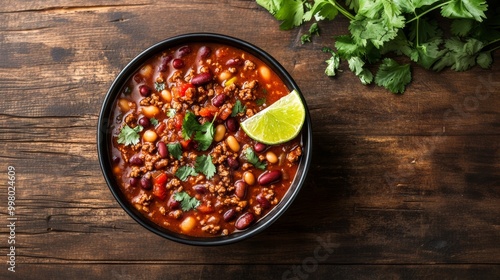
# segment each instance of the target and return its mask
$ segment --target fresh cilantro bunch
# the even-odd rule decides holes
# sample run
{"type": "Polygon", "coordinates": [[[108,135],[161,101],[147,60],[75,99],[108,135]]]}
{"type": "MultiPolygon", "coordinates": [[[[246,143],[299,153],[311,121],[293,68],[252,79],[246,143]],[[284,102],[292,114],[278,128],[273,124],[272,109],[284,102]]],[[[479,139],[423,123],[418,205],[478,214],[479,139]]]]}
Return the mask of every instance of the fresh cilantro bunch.
{"type": "MultiPolygon", "coordinates": [[[[322,50],[331,54],[331,58],[326,61],[327,65],[325,72],[328,76],[335,76],[338,71],[341,60],[347,61],[350,70],[366,85],[373,83],[384,87],[394,93],[403,93],[411,80],[410,60],[427,69],[440,71],[448,67],[456,71],[465,71],[477,64],[483,68],[490,68],[492,61],[492,52],[500,47],[500,18],[499,1],[471,0],[314,0],[314,2],[305,0],[256,0],[258,4],[265,8],[281,22],[280,28],[284,30],[290,29],[312,20],[318,21],[335,19],[339,13],[350,19],[349,30],[350,34],[335,36],[335,50],[326,47],[322,50]],[[436,22],[435,17],[451,19],[449,26],[449,36],[445,38],[443,29],[436,22]],[[400,59],[403,55],[408,59],[400,59]]],[[[320,34],[315,21],[306,35],[301,36],[302,43],[309,42],[314,34],[320,34]]]]}

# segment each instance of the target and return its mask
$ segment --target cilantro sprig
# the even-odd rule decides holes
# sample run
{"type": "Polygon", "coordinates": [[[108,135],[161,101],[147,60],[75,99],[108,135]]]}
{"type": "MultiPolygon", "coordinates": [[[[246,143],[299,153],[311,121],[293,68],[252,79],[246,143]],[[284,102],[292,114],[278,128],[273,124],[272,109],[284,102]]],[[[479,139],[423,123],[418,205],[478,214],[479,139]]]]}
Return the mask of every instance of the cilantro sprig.
{"type": "Polygon", "coordinates": [[[179,192],[174,193],[174,199],[179,202],[180,202],[181,208],[184,211],[189,211],[193,209],[195,209],[200,205],[200,201],[194,197],[192,197],[187,193],[183,191],[179,192]]]}
{"type": "Polygon", "coordinates": [[[313,3],[304,0],[256,0],[258,4],[263,7],[281,21],[280,29],[290,29],[310,21],[315,21],[310,27],[309,31],[300,38],[303,43],[311,41],[312,35],[319,32],[317,21],[332,20],[341,14],[350,20],[348,35],[335,36],[335,51],[329,48],[324,49],[332,55],[327,61],[325,75],[336,76],[342,60],[348,62],[349,68],[360,80],[362,84],[368,85],[374,82],[394,93],[403,93],[406,87],[411,81],[410,63],[398,64],[399,56],[407,56],[409,60],[426,69],[440,71],[448,67],[456,71],[465,71],[476,65],[488,69],[493,62],[491,53],[500,47],[499,7],[494,1],[478,0],[317,0],[313,3]],[[451,19],[450,32],[443,32],[434,19],[437,14],[431,12],[439,12],[442,18],[451,19]],[[451,34],[448,38],[442,34],[451,34]]]}
{"type": "Polygon", "coordinates": [[[260,169],[265,170],[267,165],[265,162],[261,162],[258,157],[255,153],[254,150],[250,147],[249,147],[245,150],[244,151],[244,155],[248,162],[255,166],[255,167],[260,169]]]}
{"type": "Polygon", "coordinates": [[[188,111],[185,115],[181,130],[182,136],[185,140],[191,139],[194,134],[194,139],[198,144],[198,150],[202,151],[206,151],[210,146],[213,140],[214,133],[214,129],[213,122],[215,119],[211,122],[207,122],[202,125],[198,121],[195,116],[193,112],[188,111]]]}
{"type": "Polygon", "coordinates": [[[134,145],[138,144],[140,140],[140,136],[139,133],[143,130],[142,126],[138,125],[134,128],[128,127],[130,126],[126,125],[125,126],[121,128],[117,141],[119,144],[123,144],[127,146],[130,145],[134,145]]]}

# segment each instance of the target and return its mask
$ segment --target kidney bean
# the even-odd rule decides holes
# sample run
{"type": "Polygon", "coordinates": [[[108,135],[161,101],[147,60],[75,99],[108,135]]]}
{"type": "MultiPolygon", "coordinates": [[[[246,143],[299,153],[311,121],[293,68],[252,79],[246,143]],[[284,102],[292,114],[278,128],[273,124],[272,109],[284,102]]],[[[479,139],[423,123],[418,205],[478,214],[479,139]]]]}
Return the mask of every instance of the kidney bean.
{"type": "Polygon", "coordinates": [[[256,197],[257,202],[258,202],[263,209],[267,209],[271,207],[271,204],[267,198],[261,193],[259,193],[256,197]]]}
{"type": "Polygon", "coordinates": [[[227,129],[231,132],[235,132],[237,131],[239,127],[239,123],[238,122],[234,117],[231,117],[226,120],[226,125],[227,129]]]}
{"type": "Polygon", "coordinates": [[[168,207],[173,210],[176,209],[178,209],[180,205],[180,202],[175,200],[174,195],[171,195],[168,201],[167,202],[167,207],[168,207]]]}
{"type": "Polygon", "coordinates": [[[254,220],[255,218],[253,214],[249,212],[246,212],[239,217],[235,223],[235,227],[240,230],[246,229],[254,220]]]}
{"type": "Polygon", "coordinates": [[[269,171],[262,174],[258,177],[258,183],[261,185],[270,185],[270,184],[278,182],[282,177],[282,172],[279,170],[271,170],[273,171],[269,171]]]}
{"type": "Polygon", "coordinates": [[[158,153],[162,159],[164,159],[168,157],[168,150],[166,144],[164,142],[160,141],[159,143],[158,141],[158,153]]]}
{"type": "Polygon", "coordinates": [[[176,69],[180,69],[184,67],[184,61],[181,59],[180,59],[177,58],[172,61],[172,66],[176,69]]]}
{"type": "Polygon", "coordinates": [[[200,58],[205,59],[209,57],[211,53],[211,49],[210,48],[206,46],[201,46],[198,52],[198,53],[200,57],[200,58]]]}
{"type": "Polygon", "coordinates": [[[149,127],[151,124],[149,118],[145,117],[141,117],[138,121],[138,124],[145,128],[149,127]]]}
{"type": "Polygon", "coordinates": [[[140,181],[140,179],[136,177],[131,177],[129,181],[130,185],[134,187],[139,185],[140,181]]]}
{"type": "Polygon", "coordinates": [[[168,69],[168,63],[174,58],[170,55],[168,55],[166,56],[161,58],[161,61],[158,70],[161,72],[166,72],[168,69]]]}
{"type": "Polygon", "coordinates": [[[228,60],[227,59],[226,65],[229,66],[234,67],[241,66],[245,63],[244,62],[241,58],[232,58],[228,60]]]}
{"type": "Polygon", "coordinates": [[[141,96],[146,97],[150,95],[151,93],[151,89],[146,85],[140,85],[139,88],[139,92],[141,96]]]}
{"type": "Polygon", "coordinates": [[[138,156],[139,155],[133,155],[129,160],[129,164],[132,165],[139,166],[143,164],[144,164],[144,163],[143,159],[138,156]]]}
{"type": "Polygon", "coordinates": [[[259,153],[264,151],[267,147],[265,144],[258,142],[254,144],[254,150],[259,153]]]}
{"type": "Polygon", "coordinates": [[[240,180],[238,181],[236,181],[234,185],[235,187],[235,195],[241,199],[245,197],[246,195],[247,189],[247,185],[244,181],[240,180]]]}
{"type": "Polygon", "coordinates": [[[212,100],[212,104],[217,107],[219,107],[223,105],[225,101],[226,97],[226,95],[224,94],[219,94],[215,96],[212,100]]]}
{"type": "Polygon", "coordinates": [[[189,54],[190,52],[191,54],[191,48],[188,46],[184,46],[180,48],[177,51],[178,57],[183,57],[189,54]]]}
{"type": "Polygon", "coordinates": [[[225,222],[229,222],[233,220],[236,216],[236,210],[232,208],[228,210],[223,214],[223,218],[225,222]]]}
{"type": "Polygon", "coordinates": [[[207,191],[207,189],[205,185],[200,185],[202,184],[193,186],[193,188],[197,193],[201,194],[205,194],[207,191]]]}
{"type": "Polygon", "coordinates": [[[239,168],[240,164],[238,160],[234,158],[230,157],[229,156],[226,160],[227,163],[229,167],[233,169],[233,170],[237,170],[239,168]]]}
{"type": "Polygon", "coordinates": [[[195,86],[200,86],[208,83],[213,80],[212,79],[213,77],[211,73],[202,73],[195,75],[191,80],[191,84],[193,84],[195,86]]]}
{"type": "Polygon", "coordinates": [[[150,190],[152,188],[152,184],[151,180],[145,177],[142,177],[140,180],[140,184],[142,188],[146,190],[150,190]]]}

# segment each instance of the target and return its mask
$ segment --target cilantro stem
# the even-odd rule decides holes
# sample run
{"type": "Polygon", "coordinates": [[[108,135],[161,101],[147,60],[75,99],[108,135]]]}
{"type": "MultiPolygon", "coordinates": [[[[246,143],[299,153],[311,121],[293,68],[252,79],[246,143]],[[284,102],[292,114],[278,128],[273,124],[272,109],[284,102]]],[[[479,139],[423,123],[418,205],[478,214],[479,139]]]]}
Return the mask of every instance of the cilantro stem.
{"type": "Polygon", "coordinates": [[[418,15],[411,19],[406,22],[407,24],[413,22],[414,20],[418,20],[419,18],[432,11],[448,4],[453,1],[450,0],[430,8],[427,10],[418,15]]]}
{"type": "Polygon", "coordinates": [[[351,21],[355,19],[355,16],[353,15],[343,7],[336,2],[336,0],[329,0],[329,3],[333,5],[337,10],[351,21]]]}

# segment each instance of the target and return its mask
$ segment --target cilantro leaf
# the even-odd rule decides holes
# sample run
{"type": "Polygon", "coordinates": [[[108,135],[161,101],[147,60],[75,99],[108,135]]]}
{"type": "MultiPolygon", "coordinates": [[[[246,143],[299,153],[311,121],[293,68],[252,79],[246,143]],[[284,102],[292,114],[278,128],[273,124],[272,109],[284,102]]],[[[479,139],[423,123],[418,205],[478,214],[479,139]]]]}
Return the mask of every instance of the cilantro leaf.
{"type": "Polygon", "coordinates": [[[159,121],[155,118],[151,118],[150,121],[153,126],[157,126],[159,123],[159,121]]]}
{"type": "Polygon", "coordinates": [[[383,61],[375,77],[375,83],[380,86],[382,86],[394,93],[403,93],[407,84],[411,81],[411,73],[410,64],[400,65],[394,60],[386,57],[383,61]]]}
{"type": "Polygon", "coordinates": [[[423,43],[418,46],[417,47],[418,58],[417,63],[426,69],[431,69],[435,62],[441,58],[446,52],[445,50],[439,50],[439,46],[443,41],[439,38],[435,38],[434,40],[429,42],[423,43]]]}
{"type": "Polygon", "coordinates": [[[261,162],[258,157],[255,153],[253,149],[250,147],[249,147],[245,150],[244,151],[244,155],[248,162],[255,166],[255,167],[260,169],[265,170],[265,169],[267,165],[265,162],[261,162]]]}
{"type": "Polygon", "coordinates": [[[214,164],[212,162],[212,157],[209,155],[201,155],[196,158],[195,169],[195,171],[202,173],[206,176],[207,179],[211,179],[215,174],[216,172],[216,168],[214,164]]]}
{"type": "Polygon", "coordinates": [[[196,117],[193,112],[189,111],[185,114],[181,130],[182,136],[185,140],[186,140],[190,139],[195,132],[199,129],[200,125],[196,118],[196,117]]]}
{"type": "Polygon", "coordinates": [[[240,100],[236,100],[235,104],[232,109],[231,116],[232,117],[234,117],[241,113],[244,113],[246,109],[246,106],[242,106],[242,104],[240,100]]]}
{"type": "Polygon", "coordinates": [[[129,145],[133,145],[138,144],[140,140],[140,136],[139,134],[143,129],[143,127],[139,125],[134,128],[131,128],[127,125],[125,125],[120,131],[117,141],[119,144],[123,144],[127,146],[129,145]]]}
{"type": "Polygon", "coordinates": [[[471,38],[465,41],[460,40],[457,36],[449,39],[445,41],[445,46],[447,50],[446,54],[438,61],[436,63],[433,68],[434,70],[439,71],[446,67],[450,67],[456,71],[464,71],[472,67],[476,62],[476,58],[479,52],[480,52],[484,45],[481,41],[471,38]]]}
{"type": "Polygon", "coordinates": [[[451,0],[446,2],[447,3],[441,9],[441,14],[443,17],[454,18],[465,18],[474,19],[477,21],[481,22],[486,16],[484,12],[487,10],[487,4],[485,0],[451,0]]]}
{"type": "Polygon", "coordinates": [[[175,159],[180,160],[182,156],[182,148],[180,143],[178,141],[177,143],[173,143],[167,144],[167,148],[170,155],[172,155],[175,159]]]}
{"type": "Polygon", "coordinates": [[[281,0],[282,4],[279,8],[274,15],[276,19],[281,20],[280,29],[287,30],[299,25],[302,23],[304,14],[304,3],[300,0],[281,0]]]}
{"type": "Polygon", "coordinates": [[[338,55],[336,53],[332,52],[331,53],[332,57],[331,55],[330,59],[326,60],[325,62],[327,63],[327,67],[325,70],[325,74],[328,76],[335,76],[338,69],[340,65],[340,59],[338,55]]]}
{"type": "Polygon", "coordinates": [[[189,211],[193,209],[195,209],[201,204],[199,200],[194,197],[191,197],[190,195],[183,191],[179,192],[174,193],[174,199],[179,202],[180,202],[181,208],[184,211],[189,211]]]}
{"type": "Polygon", "coordinates": [[[255,103],[257,106],[261,106],[265,104],[266,103],[266,99],[264,98],[258,98],[255,102],[255,103]]]}
{"type": "Polygon", "coordinates": [[[172,108],[170,108],[169,110],[168,108],[167,115],[169,118],[173,118],[175,116],[176,112],[176,110],[172,108]]]}
{"type": "Polygon", "coordinates": [[[186,181],[189,176],[197,176],[198,174],[193,167],[185,165],[178,168],[179,169],[175,172],[175,176],[181,180],[182,181],[186,181]]]}
{"type": "Polygon", "coordinates": [[[351,57],[348,61],[350,70],[359,78],[363,85],[365,85],[370,84],[373,80],[373,75],[369,70],[364,67],[365,63],[360,57],[351,57]]]}
{"type": "Polygon", "coordinates": [[[335,48],[337,49],[337,53],[340,58],[345,59],[347,60],[353,56],[361,56],[365,54],[365,50],[364,48],[359,46],[354,42],[352,37],[347,35],[342,35],[340,36],[335,36],[335,48]]]}
{"type": "Polygon", "coordinates": [[[478,54],[477,59],[477,64],[481,67],[485,69],[491,68],[490,67],[493,60],[492,59],[491,52],[482,52],[478,54]]]}
{"type": "Polygon", "coordinates": [[[279,9],[282,3],[281,2],[283,1],[279,0],[256,0],[257,4],[258,4],[266,9],[272,14],[274,15],[279,9]]]}
{"type": "Polygon", "coordinates": [[[326,0],[316,0],[314,4],[310,9],[310,10],[305,13],[304,14],[304,19],[305,21],[309,21],[311,20],[313,16],[319,17],[321,19],[325,19],[325,18],[330,20],[334,19],[337,15],[338,14],[338,10],[336,6],[335,6],[330,2],[326,0]]]}
{"type": "Polygon", "coordinates": [[[450,28],[453,35],[463,37],[468,35],[474,27],[474,21],[470,19],[457,19],[452,21],[450,28]]]}
{"type": "Polygon", "coordinates": [[[202,151],[206,151],[210,146],[213,141],[214,131],[213,122],[207,122],[197,128],[194,139],[198,144],[198,150],[202,151]]]}
{"type": "Polygon", "coordinates": [[[158,92],[160,92],[165,89],[165,83],[154,82],[156,83],[154,83],[155,87],[155,90],[158,92]]]}

